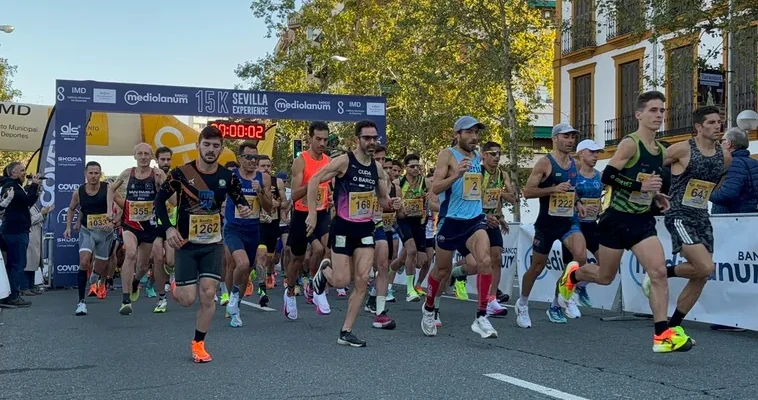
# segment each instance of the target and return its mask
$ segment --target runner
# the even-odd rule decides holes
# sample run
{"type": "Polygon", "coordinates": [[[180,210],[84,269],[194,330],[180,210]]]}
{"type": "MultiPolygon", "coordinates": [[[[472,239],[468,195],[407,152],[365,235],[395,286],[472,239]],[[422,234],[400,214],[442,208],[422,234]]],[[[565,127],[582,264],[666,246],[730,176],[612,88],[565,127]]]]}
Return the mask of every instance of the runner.
{"type": "Polygon", "coordinates": [[[236,206],[240,218],[250,217],[253,213],[243,194],[242,184],[234,173],[220,166],[217,161],[222,149],[222,134],[216,127],[206,127],[200,133],[197,146],[199,155],[198,159],[172,170],[167,180],[161,187],[156,199],[156,213],[162,224],[169,227],[166,233],[168,243],[176,249],[176,287],[172,294],[180,304],[186,307],[193,305],[198,297],[199,288],[200,307],[197,313],[194,338],[191,343],[192,360],[197,363],[211,362],[212,358],[205,349],[205,338],[215,311],[214,298],[218,283],[221,279],[221,268],[224,250],[222,239],[220,214],[221,206],[227,195],[236,206]],[[177,225],[172,226],[165,203],[173,194],[177,195],[178,212],[177,225]]]}
{"type": "MultiPolygon", "coordinates": [[[[113,210],[113,204],[115,195],[122,184],[126,183],[126,190],[122,228],[126,252],[124,263],[121,270],[122,290],[122,302],[119,313],[123,315],[130,315],[132,311],[131,303],[139,299],[139,291],[140,278],[147,273],[148,264],[152,251],[152,244],[159,234],[154,213],[154,201],[159,187],[165,180],[166,176],[161,169],[149,167],[153,157],[152,148],[146,143],[138,143],[134,149],[134,156],[138,166],[124,170],[112,185],[108,185],[108,217],[110,221],[115,222],[113,210]]],[[[164,291],[162,286],[159,291],[164,291]]],[[[165,298],[165,292],[161,298],[165,298]]]]}
{"type": "MultiPolygon", "coordinates": [[[[594,168],[598,159],[598,153],[604,151],[594,140],[586,139],[577,145],[576,157],[577,165],[576,195],[586,210],[583,218],[575,215],[573,224],[578,224],[586,242],[586,249],[597,259],[598,257],[599,241],[597,230],[597,219],[600,212],[603,186],[601,179],[601,173],[594,168]]],[[[593,307],[586,289],[588,282],[584,281],[578,284],[575,291],[580,304],[586,307],[593,307]]],[[[562,243],[562,256],[565,266],[575,259],[568,247],[562,243]]],[[[582,316],[577,307],[568,307],[565,314],[569,318],[578,318],[582,316]]]]}
{"type": "MultiPolygon", "coordinates": [[[[721,138],[721,120],[719,108],[712,106],[698,108],[693,114],[693,119],[696,136],[687,141],[674,144],[666,151],[666,165],[671,165],[670,207],[664,217],[664,223],[671,236],[672,244],[672,254],[680,253],[686,262],[667,268],[667,277],[681,277],[689,280],[679,296],[676,308],[667,325],[675,331],[680,331],[682,321],[698,300],[704,287],[715,268],[713,260],[714,241],[712,227],[708,212],[708,202],[710,195],[726,173],[731,163],[731,153],[717,143],[721,138]]],[[[649,297],[651,288],[651,279],[646,275],[643,284],[643,292],[649,297]]]]}
{"type": "Polygon", "coordinates": [[[359,339],[351,330],[366,294],[369,272],[374,262],[374,235],[376,230],[373,220],[374,202],[378,201],[382,208],[400,209],[400,198],[389,199],[387,187],[380,181],[388,181],[388,177],[372,157],[376,149],[378,136],[376,123],[370,121],[361,121],[355,124],[355,134],[358,144],[355,150],[344,155],[338,156],[325,167],[315,174],[308,184],[308,202],[309,210],[306,222],[308,236],[318,228],[318,217],[316,209],[319,202],[320,184],[335,179],[334,201],[337,213],[331,228],[330,245],[333,261],[323,259],[313,279],[313,289],[316,295],[323,295],[328,282],[332,287],[343,288],[349,283],[354,272],[354,287],[351,291],[346,316],[337,343],[354,347],[366,347],[366,342],[359,339]]]}
{"type": "MultiPolygon", "coordinates": [[[[553,149],[551,153],[541,158],[536,164],[526,183],[523,193],[525,199],[538,198],[540,204],[538,217],[534,225],[534,236],[531,265],[521,280],[521,295],[516,305],[517,325],[522,328],[531,328],[532,324],[529,314],[528,299],[535,282],[546,266],[551,249],[556,240],[566,244],[576,261],[586,263],[586,247],[585,240],[575,216],[584,217],[584,208],[574,192],[577,175],[577,169],[574,159],[568,155],[573,150],[576,137],[579,132],[566,122],[553,126],[552,133],[553,149]]],[[[566,323],[567,321],[557,291],[552,303],[546,312],[550,321],[556,323],[566,323]]],[[[566,307],[571,315],[579,315],[578,308],[573,300],[569,299],[566,307]]]]}
{"type": "MultiPolygon", "coordinates": [[[[395,210],[390,209],[383,212],[383,225],[388,245],[388,260],[390,264],[397,258],[399,246],[399,236],[397,232],[397,216],[395,210]]],[[[395,197],[397,193],[400,193],[399,181],[397,179],[400,169],[394,168],[395,162],[389,158],[385,158],[383,165],[384,171],[389,176],[390,182],[390,196],[395,197]]],[[[388,279],[387,302],[395,302],[394,291],[392,288],[392,282],[394,282],[396,272],[389,268],[388,279]]]]}
{"type": "MultiPolygon", "coordinates": [[[[284,294],[284,313],[287,318],[293,320],[297,318],[297,305],[295,295],[295,286],[299,277],[303,270],[304,256],[309,243],[311,246],[311,255],[308,261],[308,266],[312,277],[324,256],[327,245],[331,220],[328,206],[328,182],[320,182],[316,208],[318,220],[312,233],[307,235],[306,219],[309,213],[309,205],[304,200],[310,180],[320,169],[328,164],[331,159],[324,153],[330,129],[326,123],[317,121],[310,124],[309,129],[310,143],[309,148],[293,161],[292,168],[292,199],[294,206],[287,245],[291,248],[292,259],[287,268],[287,289],[284,294]]],[[[331,311],[325,292],[314,298],[312,284],[305,287],[306,300],[313,298],[318,315],[328,315],[331,311]]]]}
{"type": "Polygon", "coordinates": [[[77,274],[77,282],[79,298],[75,314],[79,316],[87,315],[88,309],[85,300],[88,284],[87,275],[94,263],[94,271],[91,276],[91,281],[100,284],[100,277],[107,276],[108,261],[113,240],[114,222],[107,218],[108,203],[107,201],[109,184],[100,181],[101,173],[101,165],[93,160],[85,164],[85,172],[86,184],[79,186],[78,190],[73,193],[66,216],[66,229],[64,233],[64,239],[70,239],[73,218],[77,207],[82,208],[78,218],[81,222],[78,239],[79,247],[79,270],[77,274]]]}
{"type": "MultiPolygon", "coordinates": [[[[252,268],[251,257],[254,263],[260,240],[260,220],[261,210],[270,211],[272,205],[270,189],[271,183],[270,176],[258,171],[257,159],[259,156],[252,154],[255,147],[253,142],[246,141],[241,144],[238,150],[238,157],[240,168],[233,170],[233,174],[241,186],[243,194],[252,211],[251,215],[242,218],[234,200],[226,199],[223,232],[224,243],[231,253],[234,267],[233,278],[233,283],[228,304],[225,311],[231,316],[230,327],[242,327],[242,321],[240,315],[240,299],[244,293],[240,290],[245,290],[252,268]]],[[[260,274],[263,285],[260,289],[259,305],[266,308],[269,300],[265,288],[265,266],[256,263],[256,271],[260,274]]]]}
{"type": "Polygon", "coordinates": [[[691,350],[692,342],[681,327],[670,329],[667,321],[668,287],[664,253],[656,231],[656,221],[650,211],[653,200],[665,211],[669,208],[668,197],[659,193],[662,185],[660,176],[666,151],[655,139],[656,133],[663,123],[665,96],[656,90],[639,94],[635,116],[639,122],[637,131],[629,135],[622,140],[602,175],[602,182],[613,187],[610,208],[600,217],[598,229],[600,244],[598,264],[587,264],[580,267],[578,262],[568,264],[559,284],[561,302],[567,302],[572,296],[577,283],[581,281],[594,282],[603,285],[609,285],[617,274],[622,255],[625,249],[631,250],[650,278],[650,305],[653,315],[654,325],[653,352],[662,353],[691,350]]]}
{"type": "Polygon", "coordinates": [[[271,213],[262,210],[260,227],[261,241],[266,247],[265,253],[265,273],[261,280],[262,282],[265,276],[265,286],[259,284],[259,290],[264,289],[273,289],[275,284],[274,267],[274,262],[278,239],[281,235],[280,224],[280,209],[287,209],[286,193],[283,181],[277,177],[271,177],[272,162],[266,154],[258,156],[258,170],[271,178],[271,213]]]}
{"type": "Polygon", "coordinates": [[[437,332],[435,320],[435,299],[440,289],[440,282],[447,282],[452,268],[453,252],[457,251],[464,256],[473,253],[478,274],[477,283],[479,298],[476,317],[471,326],[472,330],[483,338],[497,338],[497,333],[486,316],[487,294],[492,283],[492,272],[485,218],[482,212],[482,186],[481,157],[476,148],[480,132],[485,129],[484,125],[471,116],[463,116],[456,121],[454,126],[456,145],[442,150],[437,157],[432,191],[439,196],[441,202],[438,227],[436,255],[436,264],[428,279],[428,292],[422,311],[421,329],[426,336],[435,336],[437,332]]]}
{"type": "Polygon", "coordinates": [[[285,195],[283,204],[280,208],[280,232],[281,234],[277,244],[276,264],[279,264],[282,271],[286,270],[290,257],[289,253],[289,249],[286,245],[290,226],[289,227],[291,212],[291,208],[292,204],[291,199],[291,189],[289,185],[289,178],[285,172],[278,172],[277,177],[285,185],[285,195]]]}
{"type": "MultiPolygon", "coordinates": [[[[167,303],[165,292],[166,290],[166,285],[171,279],[174,273],[175,250],[165,241],[167,227],[161,224],[161,220],[158,220],[158,235],[153,243],[152,253],[153,267],[153,272],[152,277],[154,281],[153,287],[157,286],[159,291],[158,295],[159,299],[153,311],[155,313],[166,313],[167,303]]],[[[160,147],[155,151],[155,157],[159,168],[167,175],[171,168],[173,154],[172,150],[166,147],[160,147]]],[[[167,207],[171,224],[175,227],[177,214],[176,203],[176,196],[172,196],[168,202],[167,207]]],[[[155,297],[150,295],[150,287],[148,287],[148,297],[155,297]]]]}

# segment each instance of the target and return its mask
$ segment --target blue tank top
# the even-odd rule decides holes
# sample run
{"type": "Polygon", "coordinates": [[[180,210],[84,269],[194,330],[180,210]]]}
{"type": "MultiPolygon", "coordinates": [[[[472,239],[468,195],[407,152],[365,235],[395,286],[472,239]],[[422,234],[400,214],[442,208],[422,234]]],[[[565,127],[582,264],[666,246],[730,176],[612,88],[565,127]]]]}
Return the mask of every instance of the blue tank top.
{"type": "MultiPolygon", "coordinates": [[[[236,206],[231,199],[227,196],[224,217],[225,224],[235,227],[245,229],[258,229],[261,208],[257,194],[253,189],[252,184],[252,180],[244,179],[236,168],[233,171],[234,175],[240,180],[242,188],[242,193],[245,197],[253,211],[253,216],[247,219],[239,218],[236,206]]],[[[262,188],[263,185],[261,172],[256,171],[254,180],[258,181],[262,188]]]]}
{"type": "MultiPolygon", "coordinates": [[[[475,218],[483,214],[482,201],[482,195],[483,191],[482,187],[481,158],[479,152],[475,151],[469,170],[465,173],[463,177],[458,178],[446,191],[440,194],[440,211],[439,216],[440,220],[447,218],[453,219],[466,220],[475,218]]],[[[464,155],[452,147],[448,148],[459,164],[464,156],[464,155]]]]}
{"type": "MultiPolygon", "coordinates": [[[[601,181],[601,173],[594,169],[594,176],[590,178],[586,177],[579,172],[577,167],[575,190],[578,199],[596,199],[598,207],[601,207],[601,200],[603,185],[601,181]]],[[[580,221],[578,214],[575,214],[575,221],[578,222],[580,221]]],[[[594,222],[594,218],[591,220],[585,220],[580,222],[594,222]]],[[[585,203],[589,203],[586,200],[585,203]]]]}
{"type": "MultiPolygon", "coordinates": [[[[572,187],[569,191],[575,191],[577,175],[577,168],[573,158],[569,158],[570,162],[568,169],[564,169],[555,159],[550,153],[546,155],[551,164],[551,172],[547,179],[538,185],[539,188],[545,188],[554,186],[567,181],[572,187]]],[[[539,198],[539,202],[540,206],[535,226],[542,228],[568,225],[572,224],[576,213],[571,217],[564,217],[554,216],[549,214],[551,196],[544,196],[539,198]]]]}

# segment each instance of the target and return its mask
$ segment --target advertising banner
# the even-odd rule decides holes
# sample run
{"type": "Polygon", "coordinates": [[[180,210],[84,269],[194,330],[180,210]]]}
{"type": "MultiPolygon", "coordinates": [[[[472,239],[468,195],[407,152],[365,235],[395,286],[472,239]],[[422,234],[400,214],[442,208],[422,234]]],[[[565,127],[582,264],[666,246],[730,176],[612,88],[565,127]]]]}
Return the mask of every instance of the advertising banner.
{"type": "MultiPolygon", "coordinates": [[[[55,267],[53,280],[56,287],[77,285],[77,273],[79,269],[78,240],[78,232],[72,230],[70,239],[65,239],[64,234],[68,209],[73,194],[84,181],[84,159],[86,140],[85,128],[88,118],[88,111],[80,109],[57,109],[55,115],[55,138],[53,154],[57,154],[54,165],[55,177],[54,184],[55,190],[54,203],[56,207],[50,218],[54,225],[55,246],[54,261],[55,267]]],[[[74,222],[79,214],[75,213],[74,222]]],[[[42,196],[47,194],[47,187],[42,196]]]]}
{"type": "MultiPolygon", "coordinates": [[[[562,275],[565,268],[562,258],[562,247],[560,242],[556,241],[553,246],[549,255],[546,267],[536,280],[529,297],[530,301],[552,302],[555,295],[556,284],[562,275]]],[[[591,299],[593,308],[611,310],[621,281],[618,275],[608,287],[590,283],[587,287],[587,291],[591,299]]],[[[518,274],[520,283],[531,263],[534,235],[534,226],[530,224],[521,227],[518,243],[518,274]]],[[[595,256],[588,251],[587,256],[589,262],[596,262],[595,256]]]]}
{"type": "Polygon", "coordinates": [[[256,118],[272,120],[288,119],[292,120],[355,121],[366,119],[375,121],[379,128],[380,143],[386,144],[386,132],[385,99],[381,97],[373,97],[301,93],[267,92],[221,89],[212,89],[105,82],[57,80],[56,85],[56,104],[61,107],[108,112],[124,112],[140,114],[196,115],[230,118],[256,118]]]}
{"type": "MultiPolygon", "coordinates": [[[[758,237],[746,233],[749,228],[758,224],[758,216],[725,216],[710,217],[713,228],[715,272],[706,285],[698,301],[685,318],[689,320],[731,326],[736,326],[752,330],[758,330],[758,245],[758,237]]],[[[628,312],[641,313],[651,313],[648,298],[642,293],[641,286],[644,279],[644,270],[634,255],[627,251],[622,258],[623,309],[628,312]]],[[[687,260],[680,256],[671,254],[671,237],[664,225],[662,217],[658,217],[656,228],[663,247],[667,266],[677,265],[687,260]]],[[[672,315],[675,309],[678,297],[688,280],[681,278],[669,278],[668,282],[669,286],[669,297],[668,316],[672,315]]]]}

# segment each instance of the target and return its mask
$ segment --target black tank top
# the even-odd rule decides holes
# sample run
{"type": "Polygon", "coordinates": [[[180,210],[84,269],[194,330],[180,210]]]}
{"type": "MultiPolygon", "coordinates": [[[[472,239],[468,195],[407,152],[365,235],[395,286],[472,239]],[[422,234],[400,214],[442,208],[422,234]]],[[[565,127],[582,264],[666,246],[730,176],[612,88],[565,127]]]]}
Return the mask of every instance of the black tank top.
{"type": "Polygon", "coordinates": [[[101,182],[98,191],[94,196],[90,196],[85,189],[86,185],[79,186],[78,193],[80,201],[81,215],[81,226],[94,229],[101,228],[107,212],[107,200],[108,182],[101,182]],[[92,222],[94,226],[90,226],[89,216],[92,216],[92,222]]]}
{"type": "Polygon", "coordinates": [[[135,172],[137,168],[132,168],[129,179],[127,183],[124,214],[124,224],[131,228],[138,230],[148,230],[153,229],[157,226],[154,213],[154,208],[153,203],[157,193],[157,187],[154,169],[147,178],[141,179],[136,178],[135,172]]]}
{"type": "Polygon", "coordinates": [[[710,195],[726,171],[723,152],[721,146],[716,142],[715,149],[715,154],[711,156],[705,156],[698,148],[694,138],[689,140],[689,145],[691,150],[689,163],[683,172],[679,175],[672,175],[669,193],[670,199],[670,208],[665,214],[666,219],[677,218],[689,220],[705,220],[709,219],[708,204],[710,195]]]}
{"type": "MultiPolygon", "coordinates": [[[[279,224],[279,213],[280,207],[274,208],[271,209],[273,210],[269,213],[261,208],[261,224],[279,224]],[[265,222],[263,221],[266,215],[270,215],[271,218],[265,222]]],[[[271,191],[273,200],[278,201],[280,200],[278,189],[279,178],[272,176],[272,182],[271,191]]]]}
{"type": "Polygon", "coordinates": [[[340,219],[356,222],[371,222],[373,217],[374,207],[374,202],[377,201],[375,191],[378,180],[378,175],[376,163],[372,158],[369,165],[363,165],[356,159],[353,152],[348,152],[348,166],[345,174],[341,177],[335,178],[334,197],[334,202],[336,210],[336,214],[340,219]]]}
{"type": "MultiPolygon", "coordinates": [[[[569,208],[573,210],[574,206],[574,202],[559,196],[544,196],[539,198],[539,211],[535,226],[546,227],[570,225],[572,221],[572,217],[566,217],[551,215],[551,201],[555,210],[565,209],[569,208]]],[[[569,182],[572,187],[569,192],[573,194],[574,188],[576,185],[577,169],[574,159],[570,157],[570,164],[568,169],[564,169],[555,159],[552,154],[548,154],[547,157],[551,164],[551,172],[547,179],[538,185],[539,188],[545,188],[552,187],[564,182],[569,182]]]]}

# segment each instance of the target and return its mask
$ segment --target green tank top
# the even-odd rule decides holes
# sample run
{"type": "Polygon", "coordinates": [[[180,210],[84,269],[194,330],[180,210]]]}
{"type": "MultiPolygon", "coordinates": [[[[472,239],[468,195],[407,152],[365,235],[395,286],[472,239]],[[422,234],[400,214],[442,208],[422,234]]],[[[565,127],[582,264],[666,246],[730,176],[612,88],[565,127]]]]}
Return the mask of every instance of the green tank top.
{"type": "Polygon", "coordinates": [[[503,186],[503,180],[502,173],[499,169],[496,178],[488,173],[485,168],[482,168],[483,182],[484,189],[482,193],[483,199],[482,198],[483,212],[485,214],[490,214],[495,215],[500,214],[501,210],[500,194],[503,186]]]}
{"type": "MultiPolygon", "coordinates": [[[[177,211],[177,207],[173,206],[171,206],[167,204],[167,205],[169,216],[170,221],[172,226],[176,227],[177,225],[177,215],[178,215],[177,211]]],[[[160,219],[158,219],[158,225],[162,225],[160,219]]]]}
{"type": "MultiPolygon", "coordinates": [[[[660,176],[662,170],[665,152],[665,147],[656,140],[655,142],[659,149],[659,154],[655,155],[650,153],[635,132],[627,136],[636,143],[637,150],[633,157],[627,162],[620,172],[623,175],[633,180],[642,182],[646,178],[654,173],[660,176]]],[[[642,214],[649,211],[653,201],[654,193],[643,193],[622,188],[614,187],[611,196],[610,208],[621,212],[633,214],[642,214]]]]}

